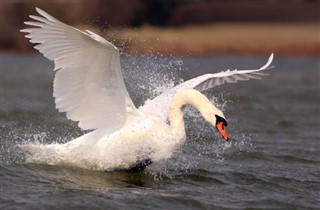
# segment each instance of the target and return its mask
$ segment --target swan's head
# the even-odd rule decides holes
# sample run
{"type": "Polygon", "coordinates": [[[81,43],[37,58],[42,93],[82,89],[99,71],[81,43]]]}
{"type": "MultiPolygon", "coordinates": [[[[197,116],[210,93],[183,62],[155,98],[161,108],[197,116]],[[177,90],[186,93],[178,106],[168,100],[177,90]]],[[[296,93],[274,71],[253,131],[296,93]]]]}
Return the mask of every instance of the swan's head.
{"type": "Polygon", "coordinates": [[[206,100],[206,102],[201,103],[201,105],[199,110],[204,118],[208,122],[213,126],[215,126],[218,132],[220,133],[224,140],[228,141],[229,140],[226,128],[228,124],[225,117],[224,116],[223,112],[219,109],[213,104],[208,100],[206,100]]]}
{"type": "Polygon", "coordinates": [[[228,135],[226,129],[227,124],[228,126],[227,122],[224,117],[220,117],[219,115],[215,115],[216,119],[216,121],[215,126],[218,131],[222,136],[224,140],[228,141],[229,140],[228,135]]]}
{"type": "Polygon", "coordinates": [[[208,100],[208,102],[206,103],[202,103],[201,109],[199,110],[202,114],[202,115],[205,119],[208,122],[212,125],[216,127],[217,131],[220,133],[224,140],[228,141],[229,140],[226,128],[228,124],[221,110],[220,110],[215,106],[208,100]]]}

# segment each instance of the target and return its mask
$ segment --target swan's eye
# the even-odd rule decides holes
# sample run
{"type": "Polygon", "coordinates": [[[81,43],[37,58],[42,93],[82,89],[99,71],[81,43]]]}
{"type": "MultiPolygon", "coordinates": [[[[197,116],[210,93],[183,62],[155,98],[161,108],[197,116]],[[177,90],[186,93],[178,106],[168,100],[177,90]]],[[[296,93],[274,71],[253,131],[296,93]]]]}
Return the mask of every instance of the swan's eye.
{"type": "Polygon", "coordinates": [[[226,128],[228,124],[224,118],[217,115],[215,115],[216,119],[216,125],[221,122],[223,123],[223,130],[225,126],[226,128]]]}

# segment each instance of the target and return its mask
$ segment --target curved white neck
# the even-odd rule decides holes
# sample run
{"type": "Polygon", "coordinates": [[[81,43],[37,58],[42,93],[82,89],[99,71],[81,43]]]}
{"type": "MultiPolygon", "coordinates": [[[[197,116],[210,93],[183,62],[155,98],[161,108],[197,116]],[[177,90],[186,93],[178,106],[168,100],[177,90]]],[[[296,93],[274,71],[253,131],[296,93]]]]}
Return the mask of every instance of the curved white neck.
{"type": "Polygon", "coordinates": [[[224,117],[222,112],[213,105],[204,95],[197,91],[193,89],[186,89],[177,93],[173,98],[169,108],[169,119],[172,133],[181,139],[185,139],[185,129],[183,115],[183,106],[188,104],[192,106],[197,109],[206,120],[207,121],[215,126],[216,120],[215,114],[224,117]]]}

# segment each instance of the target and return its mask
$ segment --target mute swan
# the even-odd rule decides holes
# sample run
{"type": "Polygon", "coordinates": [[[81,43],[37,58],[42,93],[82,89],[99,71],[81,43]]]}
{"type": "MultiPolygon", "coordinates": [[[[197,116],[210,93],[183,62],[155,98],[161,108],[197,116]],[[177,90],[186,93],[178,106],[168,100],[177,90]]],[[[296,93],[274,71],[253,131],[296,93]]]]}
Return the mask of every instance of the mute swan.
{"type": "Polygon", "coordinates": [[[183,116],[183,106],[189,104],[198,109],[206,121],[215,126],[224,139],[228,141],[228,135],[226,131],[227,122],[223,113],[199,92],[226,83],[234,83],[239,80],[258,79],[269,66],[273,58],[272,53],[268,61],[261,69],[249,70],[235,70],[203,75],[187,81],[163,93],[159,96],[151,100],[147,100],[144,105],[137,109],[131,100],[125,86],[122,76],[118,49],[112,44],[100,36],[88,30],[84,32],[61,22],[39,8],[35,9],[42,16],[29,16],[36,21],[24,23],[34,27],[21,30],[26,33],[31,43],[38,43],[35,47],[47,58],[54,61],[55,67],[54,89],[53,93],[57,109],[61,112],[66,112],[67,118],[79,122],[79,127],[90,132],[64,144],[52,144],[48,145],[28,144],[22,147],[27,153],[27,161],[40,162],[51,164],[65,164],[89,169],[106,170],[121,169],[135,171],[141,171],[153,161],[169,158],[176,149],[184,143],[186,137],[183,116]]]}

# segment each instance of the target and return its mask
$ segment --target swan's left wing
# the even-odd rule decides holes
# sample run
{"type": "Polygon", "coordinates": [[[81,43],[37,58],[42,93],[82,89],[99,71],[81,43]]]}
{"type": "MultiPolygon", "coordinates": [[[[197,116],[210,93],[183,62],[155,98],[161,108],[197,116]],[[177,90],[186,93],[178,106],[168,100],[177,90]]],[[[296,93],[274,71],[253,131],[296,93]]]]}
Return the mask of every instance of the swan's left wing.
{"type": "Polygon", "coordinates": [[[149,100],[141,107],[138,109],[146,113],[159,113],[159,116],[165,120],[167,119],[168,111],[169,106],[172,98],[176,93],[184,89],[191,88],[195,89],[201,92],[214,87],[227,83],[235,83],[239,81],[243,81],[251,79],[261,79],[261,76],[268,75],[264,71],[271,68],[270,65],[273,59],[273,54],[271,54],[266,64],[259,69],[247,70],[230,70],[224,71],[217,73],[211,74],[207,74],[194,78],[182,83],[167,91],[158,96],[152,100],[149,100]]]}
{"type": "Polygon", "coordinates": [[[29,16],[36,21],[24,23],[33,27],[20,31],[27,33],[26,37],[30,38],[30,42],[38,44],[34,47],[41,52],[47,58],[54,61],[55,66],[54,93],[56,106],[60,112],[66,112],[67,118],[75,121],[79,121],[79,127],[83,129],[103,129],[109,132],[113,132],[121,127],[129,120],[140,114],[132,102],[127,92],[123,79],[120,64],[119,52],[117,48],[109,42],[95,33],[88,31],[84,32],[61,22],[39,8],[35,8],[41,16],[29,16]]]}

